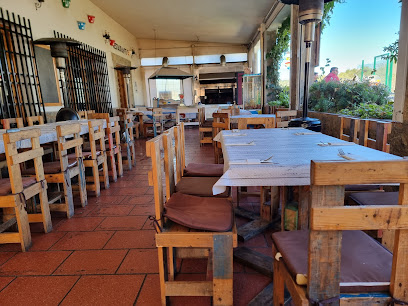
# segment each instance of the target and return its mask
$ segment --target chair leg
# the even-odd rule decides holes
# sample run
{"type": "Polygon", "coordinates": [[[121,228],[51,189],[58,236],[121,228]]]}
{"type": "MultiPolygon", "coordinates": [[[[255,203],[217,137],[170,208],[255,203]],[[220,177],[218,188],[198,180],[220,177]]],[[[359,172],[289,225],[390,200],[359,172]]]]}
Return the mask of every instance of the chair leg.
{"type": "Polygon", "coordinates": [[[64,172],[64,178],[63,187],[64,191],[65,203],[66,208],[67,218],[71,218],[74,214],[74,207],[72,189],[71,180],[70,176],[68,172],[64,172]]]}
{"type": "Polygon", "coordinates": [[[101,196],[100,195],[100,183],[99,174],[98,165],[96,160],[93,160],[92,163],[93,181],[94,190],[97,197],[101,196]]]}
{"type": "Polygon", "coordinates": [[[48,189],[44,188],[40,190],[39,196],[40,204],[43,221],[44,232],[47,233],[51,231],[52,231],[52,223],[51,218],[49,205],[48,201],[47,190],[48,189]]]}
{"type": "Polygon", "coordinates": [[[19,200],[16,204],[15,211],[18,229],[18,233],[20,238],[20,242],[22,249],[23,252],[27,251],[31,246],[32,242],[30,229],[27,212],[26,213],[25,207],[25,203],[24,203],[19,200]]]}
{"type": "Polygon", "coordinates": [[[88,203],[87,200],[86,182],[85,177],[85,170],[84,166],[82,162],[80,162],[79,165],[79,172],[78,179],[79,187],[79,191],[81,202],[81,206],[83,207],[87,206],[88,203]]]}
{"type": "Polygon", "coordinates": [[[162,306],[165,306],[167,303],[168,297],[167,299],[165,288],[165,283],[168,279],[167,268],[167,254],[166,249],[162,247],[158,247],[158,253],[159,271],[159,275],[161,298],[161,302],[162,306]]]}
{"type": "MultiPolygon", "coordinates": [[[[121,151],[119,148],[117,155],[117,159],[118,173],[117,173],[119,177],[123,177],[123,164],[121,151]]],[[[131,166],[131,163],[129,159],[129,163],[131,166]]]]}
{"type": "Polygon", "coordinates": [[[103,169],[103,180],[105,189],[108,189],[109,187],[109,178],[108,167],[106,158],[105,157],[103,164],[102,163],[103,169]]]}
{"type": "Polygon", "coordinates": [[[213,238],[213,305],[233,305],[233,239],[232,235],[214,235],[213,238]]]}
{"type": "Polygon", "coordinates": [[[112,177],[111,177],[113,182],[116,182],[117,180],[117,171],[116,167],[115,154],[113,150],[111,150],[110,149],[109,154],[107,154],[109,162],[109,165],[111,169],[112,173],[112,177]]]}
{"type": "MultiPolygon", "coordinates": [[[[273,260],[273,272],[274,270],[273,279],[273,305],[275,306],[279,305],[284,305],[284,279],[282,273],[280,269],[280,266],[282,263],[274,259],[273,260]]],[[[277,251],[274,245],[273,246],[273,256],[275,257],[277,251]]]]}
{"type": "Polygon", "coordinates": [[[174,281],[175,276],[176,272],[176,261],[175,252],[175,248],[171,247],[169,247],[169,253],[168,257],[169,263],[169,281],[174,281]]]}
{"type": "Polygon", "coordinates": [[[131,146],[131,152],[132,162],[133,166],[136,166],[136,156],[134,142],[131,146]]]}

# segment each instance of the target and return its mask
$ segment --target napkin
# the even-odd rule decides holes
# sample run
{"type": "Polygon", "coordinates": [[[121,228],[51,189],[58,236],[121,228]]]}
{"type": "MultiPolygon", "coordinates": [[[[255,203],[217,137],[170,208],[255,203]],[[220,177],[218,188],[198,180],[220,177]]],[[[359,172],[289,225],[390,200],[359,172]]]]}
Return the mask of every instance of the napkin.
{"type": "Polygon", "coordinates": [[[322,134],[318,132],[298,132],[293,134],[297,136],[302,135],[313,135],[322,134]]]}
{"type": "Polygon", "coordinates": [[[231,133],[233,134],[227,134],[223,135],[224,137],[228,137],[243,136],[247,136],[247,134],[231,133]]]}
{"type": "Polygon", "coordinates": [[[353,142],[335,142],[333,143],[329,142],[325,143],[327,142],[321,142],[323,143],[318,143],[319,146],[346,146],[355,145],[355,143],[353,142]]]}

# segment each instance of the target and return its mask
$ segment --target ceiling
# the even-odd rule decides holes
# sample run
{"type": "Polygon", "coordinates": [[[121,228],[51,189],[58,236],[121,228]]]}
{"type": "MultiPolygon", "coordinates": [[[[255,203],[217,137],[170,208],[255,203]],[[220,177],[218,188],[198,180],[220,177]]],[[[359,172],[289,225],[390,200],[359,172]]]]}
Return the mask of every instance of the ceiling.
{"type": "Polygon", "coordinates": [[[255,32],[276,0],[178,0],[114,0],[90,0],[96,5],[134,35],[138,38],[154,38],[154,28],[158,39],[197,41],[248,44],[255,32]]]}

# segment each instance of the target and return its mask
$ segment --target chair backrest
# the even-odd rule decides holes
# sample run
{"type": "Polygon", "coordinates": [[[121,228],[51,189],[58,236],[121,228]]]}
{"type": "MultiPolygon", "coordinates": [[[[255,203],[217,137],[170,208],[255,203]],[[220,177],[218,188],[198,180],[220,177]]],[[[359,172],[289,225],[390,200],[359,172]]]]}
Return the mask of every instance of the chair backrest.
{"type": "Polygon", "coordinates": [[[339,139],[351,142],[358,143],[358,134],[360,126],[360,119],[346,116],[340,116],[340,131],[339,139]]]}
{"type": "Polygon", "coordinates": [[[205,107],[200,107],[198,110],[198,116],[199,126],[202,126],[204,124],[205,120],[205,107]]]}
{"type": "Polygon", "coordinates": [[[116,115],[122,117],[127,113],[128,109],[126,108],[117,108],[116,111],[116,115]]]}
{"type": "Polygon", "coordinates": [[[81,126],[79,123],[74,123],[69,125],[63,124],[65,125],[59,125],[56,127],[58,142],[58,150],[61,167],[62,171],[68,168],[69,163],[68,160],[68,149],[75,149],[75,153],[77,160],[82,159],[82,148],[83,140],[80,136],[81,126]]]}
{"type": "Polygon", "coordinates": [[[219,108],[217,112],[218,113],[225,113],[230,115],[228,116],[232,116],[232,109],[230,108],[224,109],[226,108],[219,108]]]}
{"type": "Polygon", "coordinates": [[[17,128],[23,128],[24,126],[23,119],[21,118],[9,118],[5,119],[2,119],[1,122],[4,130],[5,129],[10,129],[12,128],[11,125],[15,124],[17,128]]]}
{"type": "Polygon", "coordinates": [[[30,160],[34,160],[34,165],[37,183],[45,180],[43,166],[42,156],[44,155],[44,151],[40,144],[39,138],[41,134],[41,129],[29,129],[29,130],[7,133],[3,133],[3,138],[8,169],[11,185],[12,193],[17,194],[23,192],[23,185],[20,164],[30,160]],[[31,149],[18,152],[18,142],[24,140],[31,140],[31,149]]]}
{"type": "Polygon", "coordinates": [[[44,120],[43,116],[29,116],[31,117],[27,117],[27,120],[28,126],[34,126],[35,123],[39,124],[37,125],[42,125],[44,124],[44,120]]]}
{"type": "Polygon", "coordinates": [[[276,113],[276,126],[277,128],[288,127],[289,121],[297,117],[297,111],[295,110],[288,111],[290,110],[283,111],[277,110],[276,113]]]}
{"type": "Polygon", "coordinates": [[[98,159],[97,158],[97,154],[96,152],[98,151],[96,146],[98,141],[100,146],[100,149],[103,153],[105,150],[105,136],[104,121],[102,120],[90,120],[88,121],[89,133],[89,140],[91,151],[91,158],[94,160],[98,159]]]}
{"type": "Polygon", "coordinates": [[[247,129],[248,127],[248,125],[262,125],[266,128],[275,128],[275,118],[271,117],[265,117],[261,118],[239,118],[238,121],[238,129],[247,129]]]}
{"type": "Polygon", "coordinates": [[[163,115],[163,109],[161,108],[153,108],[152,112],[152,116],[154,117],[156,122],[162,122],[164,118],[163,115]]]}
{"type": "Polygon", "coordinates": [[[228,113],[222,113],[216,112],[218,113],[213,113],[213,121],[212,125],[213,129],[213,134],[214,138],[221,130],[229,130],[230,128],[230,114],[228,113]],[[214,134],[215,132],[215,136],[214,134]]]}
{"type": "Polygon", "coordinates": [[[109,113],[92,113],[94,114],[89,114],[89,118],[92,119],[102,119],[106,120],[106,135],[112,135],[112,143],[109,143],[109,147],[113,149],[113,143],[116,143],[117,146],[120,146],[120,124],[119,126],[120,117],[118,116],[112,117],[111,118],[109,113]]]}
{"type": "Polygon", "coordinates": [[[392,126],[392,122],[385,121],[381,121],[365,119],[360,119],[359,130],[359,138],[358,143],[361,145],[385,152],[390,152],[390,145],[388,142],[388,136],[391,132],[392,126]],[[375,132],[375,138],[370,137],[370,134],[375,132]]]}
{"type": "Polygon", "coordinates": [[[78,111],[78,116],[79,114],[80,119],[88,119],[88,115],[87,111],[78,111]]]}
{"type": "Polygon", "coordinates": [[[408,160],[353,162],[347,161],[311,161],[311,198],[310,225],[308,269],[308,297],[313,300],[322,300],[340,295],[340,273],[342,230],[395,230],[392,270],[390,288],[392,297],[407,302],[408,279],[406,273],[405,264],[408,260],[407,242],[408,238],[408,160]],[[345,185],[364,184],[386,184],[389,183],[400,183],[399,196],[399,205],[373,206],[344,206],[345,185]]]}

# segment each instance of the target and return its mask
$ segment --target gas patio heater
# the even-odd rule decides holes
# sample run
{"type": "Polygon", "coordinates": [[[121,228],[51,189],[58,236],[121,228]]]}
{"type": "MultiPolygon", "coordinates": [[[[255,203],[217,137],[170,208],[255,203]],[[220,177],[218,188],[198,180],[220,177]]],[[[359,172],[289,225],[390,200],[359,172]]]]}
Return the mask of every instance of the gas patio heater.
{"type": "Polygon", "coordinates": [[[128,109],[130,106],[130,101],[129,90],[129,86],[131,74],[131,70],[137,69],[137,67],[127,66],[118,66],[113,69],[123,72],[122,73],[123,77],[126,83],[127,99],[127,103],[128,109]]]}
{"type": "Polygon", "coordinates": [[[55,58],[57,68],[59,72],[61,83],[61,88],[63,96],[64,102],[64,108],[59,110],[56,116],[56,121],[79,120],[79,116],[76,111],[69,107],[65,78],[66,58],[68,58],[67,46],[79,46],[82,44],[77,41],[72,39],[62,38],[42,38],[34,41],[33,43],[37,45],[49,45],[50,47],[52,57],[55,58]]]}
{"type": "Polygon", "coordinates": [[[305,74],[304,79],[304,86],[303,109],[302,117],[294,119],[289,122],[289,127],[301,127],[316,131],[321,131],[321,122],[317,119],[308,117],[309,85],[309,80],[311,56],[311,49],[312,43],[315,39],[315,30],[316,24],[320,23],[323,15],[324,3],[330,2],[334,0],[280,0],[282,3],[290,5],[299,5],[299,23],[303,26],[304,40],[306,44],[305,74]]]}

